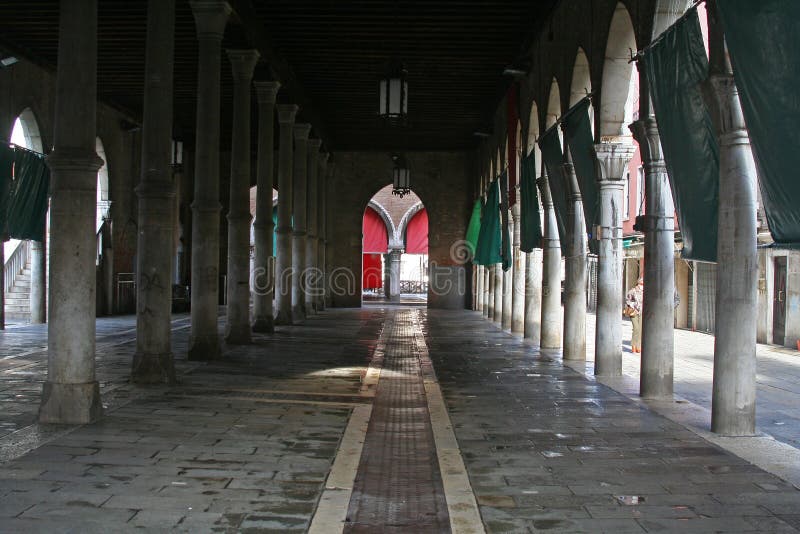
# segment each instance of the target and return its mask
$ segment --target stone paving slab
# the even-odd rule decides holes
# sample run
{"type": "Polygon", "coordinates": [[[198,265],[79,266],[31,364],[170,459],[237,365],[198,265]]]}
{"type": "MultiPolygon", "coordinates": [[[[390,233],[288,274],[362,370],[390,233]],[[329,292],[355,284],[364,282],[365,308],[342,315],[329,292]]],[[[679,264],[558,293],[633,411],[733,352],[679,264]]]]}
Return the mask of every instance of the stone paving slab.
{"type": "Polygon", "coordinates": [[[20,419],[0,411],[0,421],[13,423],[0,428],[0,447],[5,448],[19,433],[32,432],[42,437],[28,453],[0,464],[0,531],[5,532],[256,532],[304,532],[309,524],[352,408],[371,399],[359,397],[359,391],[385,316],[380,310],[367,313],[352,311],[333,318],[311,318],[302,326],[281,328],[272,336],[256,336],[252,345],[225,348],[225,359],[204,365],[184,360],[189,331],[179,319],[173,334],[179,383],[172,387],[136,387],[128,382],[135,322],[133,317],[98,320],[98,369],[106,416],[95,424],[75,427],[33,424],[46,365],[46,352],[41,352],[41,326],[20,327],[0,334],[0,356],[27,366],[24,378],[12,363],[0,372],[0,388],[9,393],[0,406],[19,406],[20,419]],[[331,395],[342,395],[339,404],[326,403],[331,395]],[[16,350],[28,355],[13,358],[16,350]]]}
{"type": "Polygon", "coordinates": [[[565,367],[556,356],[540,354],[528,344],[500,330],[473,312],[443,312],[428,310],[424,327],[430,352],[487,530],[491,532],[751,532],[794,532],[798,522],[792,516],[800,504],[800,490],[713,445],[688,430],[640,406],[616,392],[565,367]]]}

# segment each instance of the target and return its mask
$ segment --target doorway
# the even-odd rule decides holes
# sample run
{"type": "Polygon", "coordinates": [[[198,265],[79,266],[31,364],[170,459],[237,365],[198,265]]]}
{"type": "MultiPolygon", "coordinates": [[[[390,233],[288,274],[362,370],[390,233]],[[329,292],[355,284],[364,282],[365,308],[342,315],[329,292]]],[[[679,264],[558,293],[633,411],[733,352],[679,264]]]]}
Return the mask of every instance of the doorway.
{"type": "Polygon", "coordinates": [[[785,345],[786,305],[787,265],[787,256],[774,257],[773,324],[773,343],[781,346],[785,345]]]}

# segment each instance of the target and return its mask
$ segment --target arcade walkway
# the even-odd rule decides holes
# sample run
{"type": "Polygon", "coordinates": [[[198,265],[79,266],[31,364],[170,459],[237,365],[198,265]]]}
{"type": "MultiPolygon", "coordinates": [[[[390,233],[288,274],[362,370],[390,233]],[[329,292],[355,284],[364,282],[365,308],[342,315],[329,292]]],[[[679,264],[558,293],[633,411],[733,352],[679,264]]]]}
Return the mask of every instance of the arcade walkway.
{"type": "Polygon", "coordinates": [[[125,532],[143,528],[149,532],[449,532],[558,532],[793,532],[800,527],[800,491],[609,388],[562,365],[557,355],[542,355],[471,312],[441,312],[415,308],[371,306],[361,310],[329,310],[300,326],[281,328],[272,336],[256,336],[253,345],[228,348],[225,360],[208,364],[186,362],[187,317],[174,317],[172,334],[180,383],[172,387],[135,387],[126,382],[134,344],[134,318],[98,319],[98,372],[107,416],[97,424],[78,427],[35,425],[35,412],[46,365],[42,327],[23,326],[0,333],[0,455],[0,530],[7,532],[125,532]]]}

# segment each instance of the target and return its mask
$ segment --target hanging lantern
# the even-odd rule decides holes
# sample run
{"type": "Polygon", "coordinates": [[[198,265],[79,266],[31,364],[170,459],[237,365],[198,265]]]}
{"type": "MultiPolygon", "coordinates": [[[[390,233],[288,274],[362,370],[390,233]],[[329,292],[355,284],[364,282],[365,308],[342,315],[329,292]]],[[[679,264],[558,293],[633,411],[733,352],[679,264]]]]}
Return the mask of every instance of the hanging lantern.
{"type": "Polygon", "coordinates": [[[379,116],[390,122],[397,123],[404,123],[407,117],[408,92],[407,73],[402,63],[398,61],[394,61],[389,68],[386,77],[379,82],[379,116]]]}
{"type": "Polygon", "coordinates": [[[405,161],[404,157],[397,155],[393,155],[392,158],[394,162],[393,173],[393,186],[392,195],[398,195],[402,199],[403,197],[411,192],[410,173],[405,161]]]}

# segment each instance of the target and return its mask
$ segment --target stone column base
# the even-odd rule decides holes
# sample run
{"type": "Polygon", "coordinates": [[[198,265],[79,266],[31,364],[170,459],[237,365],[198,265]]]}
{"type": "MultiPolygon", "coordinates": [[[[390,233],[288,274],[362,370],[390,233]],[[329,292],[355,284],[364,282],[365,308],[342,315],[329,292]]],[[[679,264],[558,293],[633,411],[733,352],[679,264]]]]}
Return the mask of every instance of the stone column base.
{"type": "Polygon", "coordinates": [[[298,305],[292,307],[292,321],[295,323],[302,322],[306,318],[306,314],[304,308],[298,305]]]}
{"type": "Polygon", "coordinates": [[[219,360],[222,356],[218,340],[216,336],[196,336],[193,340],[190,348],[188,352],[188,361],[202,361],[219,360]]]}
{"type": "Polygon", "coordinates": [[[289,326],[293,325],[293,320],[292,315],[293,314],[279,311],[275,319],[274,324],[276,325],[289,326]]]}
{"type": "Polygon", "coordinates": [[[242,345],[251,343],[251,331],[249,323],[244,325],[238,325],[228,328],[225,337],[225,341],[229,344],[242,345]]]}
{"type": "Polygon", "coordinates": [[[76,384],[66,383],[58,383],[47,381],[43,384],[42,399],[39,411],[39,423],[69,424],[87,424],[95,421],[102,416],[103,412],[99,389],[99,385],[97,381],[76,384]]]}
{"type": "Polygon", "coordinates": [[[175,374],[174,361],[172,353],[154,354],[147,354],[138,352],[134,354],[132,367],[131,382],[139,384],[174,384],[176,380],[175,374]]]}
{"type": "Polygon", "coordinates": [[[256,318],[252,325],[252,332],[259,333],[274,333],[274,321],[272,317],[265,317],[261,318],[256,318]]]}

